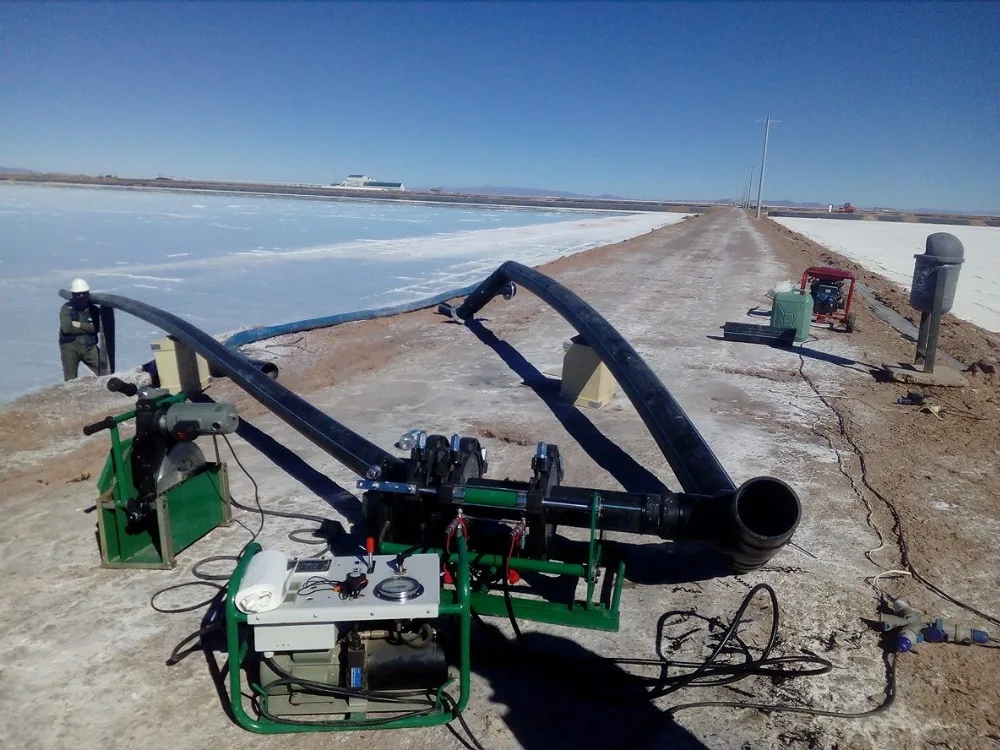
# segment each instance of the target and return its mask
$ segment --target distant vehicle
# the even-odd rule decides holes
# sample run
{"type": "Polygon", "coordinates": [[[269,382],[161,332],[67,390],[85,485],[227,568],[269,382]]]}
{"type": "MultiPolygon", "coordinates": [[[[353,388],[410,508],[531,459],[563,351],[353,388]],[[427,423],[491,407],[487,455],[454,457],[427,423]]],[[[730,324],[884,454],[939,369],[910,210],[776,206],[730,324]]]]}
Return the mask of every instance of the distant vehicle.
{"type": "Polygon", "coordinates": [[[841,206],[836,209],[836,213],[850,213],[852,214],[857,212],[857,207],[848,202],[841,206]]]}

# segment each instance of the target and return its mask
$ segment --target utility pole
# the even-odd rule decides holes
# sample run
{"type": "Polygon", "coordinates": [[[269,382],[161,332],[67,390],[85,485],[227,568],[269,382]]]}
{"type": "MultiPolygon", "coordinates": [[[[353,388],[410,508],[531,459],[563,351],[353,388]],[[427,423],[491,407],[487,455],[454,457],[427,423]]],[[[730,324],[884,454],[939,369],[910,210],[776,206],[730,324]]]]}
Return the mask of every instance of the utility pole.
{"type": "Polygon", "coordinates": [[[758,183],[758,188],[755,218],[759,219],[761,215],[761,210],[762,190],[764,182],[768,142],[771,119],[769,115],[766,117],[765,130],[765,134],[762,158],[760,177],[758,183]]]}
{"type": "Polygon", "coordinates": [[[748,184],[746,193],[746,197],[743,206],[744,210],[749,210],[751,202],[753,182],[755,169],[755,165],[752,165],[748,184]]]}

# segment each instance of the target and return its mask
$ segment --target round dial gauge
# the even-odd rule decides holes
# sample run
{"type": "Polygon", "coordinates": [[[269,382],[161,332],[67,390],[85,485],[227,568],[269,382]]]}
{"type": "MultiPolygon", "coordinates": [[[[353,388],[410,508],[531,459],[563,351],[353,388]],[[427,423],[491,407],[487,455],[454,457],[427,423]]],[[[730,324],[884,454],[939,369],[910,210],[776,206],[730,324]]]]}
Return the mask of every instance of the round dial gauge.
{"type": "Polygon", "coordinates": [[[376,587],[373,592],[375,596],[381,599],[394,602],[405,602],[418,597],[424,592],[424,588],[420,582],[410,576],[396,576],[382,580],[376,587]]]}

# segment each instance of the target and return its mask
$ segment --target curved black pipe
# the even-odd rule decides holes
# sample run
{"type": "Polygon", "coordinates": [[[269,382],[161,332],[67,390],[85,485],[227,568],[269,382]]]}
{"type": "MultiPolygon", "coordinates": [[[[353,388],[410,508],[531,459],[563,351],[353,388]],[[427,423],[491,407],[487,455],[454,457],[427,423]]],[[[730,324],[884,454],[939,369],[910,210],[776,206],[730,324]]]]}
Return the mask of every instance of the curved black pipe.
{"type": "MultiPolygon", "coordinates": [[[[205,358],[213,372],[223,374],[296,430],[357,474],[374,478],[384,472],[390,476],[400,472],[403,465],[400,460],[352,431],[278,383],[241,354],[229,349],[212,337],[175,315],[135,300],[118,295],[90,293],[93,304],[119,309],[158,327],[182,341],[205,358]]],[[[67,290],[60,290],[59,295],[68,300],[71,295],[67,290]]]]}
{"type": "MultiPolygon", "coordinates": [[[[710,495],[601,491],[597,528],[603,531],[615,531],[659,537],[666,540],[694,540],[709,543],[726,556],[735,572],[745,572],[765,565],[792,537],[800,520],[801,506],[795,491],[781,480],[771,477],[757,477],[749,480],[733,491],[710,495]]],[[[594,489],[557,485],[540,504],[545,522],[563,526],[589,529],[594,489]]],[[[467,514],[517,521],[524,512],[521,508],[483,508],[472,505],[466,507],[467,514]]],[[[487,480],[473,480],[468,484],[484,486],[510,486],[510,482],[497,483],[487,480]]],[[[518,483],[517,489],[527,493],[531,488],[527,485],[518,483]]]]}
{"type": "Polygon", "coordinates": [[[530,268],[512,261],[506,261],[456,308],[441,306],[442,310],[466,321],[498,294],[509,294],[511,282],[523,286],[548,304],[582,335],[587,344],[595,350],[637,410],[685,491],[703,495],[736,491],[734,483],[698,431],[670,393],[635,350],[610,323],[578,296],[554,280],[530,268]]]}

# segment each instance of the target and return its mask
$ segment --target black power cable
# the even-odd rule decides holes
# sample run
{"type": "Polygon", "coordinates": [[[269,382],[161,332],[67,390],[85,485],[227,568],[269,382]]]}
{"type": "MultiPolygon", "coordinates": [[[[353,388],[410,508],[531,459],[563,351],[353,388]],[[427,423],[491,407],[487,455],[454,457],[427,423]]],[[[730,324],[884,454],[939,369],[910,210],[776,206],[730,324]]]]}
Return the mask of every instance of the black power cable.
{"type": "MultiPolygon", "coordinates": [[[[902,527],[902,521],[897,506],[872,485],[868,477],[867,461],[864,453],[847,429],[846,422],[842,414],[817,387],[805,372],[803,355],[799,354],[799,373],[821,401],[838,419],[838,432],[847,442],[859,460],[861,475],[860,479],[865,488],[883,503],[889,512],[893,525],[892,530],[895,534],[900,553],[901,564],[910,574],[912,578],[940,597],[994,625],[1000,626],[1000,617],[988,614],[958,599],[942,589],[924,576],[918,571],[910,558],[908,543],[902,527]]],[[[882,535],[870,520],[869,524],[881,539],[882,535]]],[[[864,498],[858,493],[863,503],[867,504],[864,498]]]]}
{"type": "MultiPolygon", "coordinates": [[[[221,561],[231,561],[235,563],[250,544],[257,540],[264,529],[266,515],[315,522],[325,527],[329,520],[313,514],[278,511],[267,509],[262,506],[259,485],[242,462],[227,436],[222,437],[237,464],[250,481],[254,489],[254,507],[242,504],[230,495],[230,502],[236,507],[249,512],[257,512],[261,518],[255,533],[241,523],[251,534],[251,538],[246,542],[237,555],[223,555],[207,557],[196,562],[192,568],[192,573],[198,580],[179,583],[157,590],[150,598],[149,602],[152,609],[160,614],[179,614],[199,610],[214,603],[221,592],[225,592],[226,586],[216,582],[229,580],[231,574],[206,573],[200,570],[202,566],[221,561]],[[187,606],[172,608],[161,607],[156,602],[159,597],[169,592],[195,586],[206,586],[216,590],[212,597],[187,606]]],[[[167,663],[175,664],[194,651],[193,647],[181,653],[185,645],[198,641],[201,637],[217,630],[222,625],[213,625],[195,631],[187,636],[175,646],[167,663]]],[[[314,543],[298,539],[297,535],[306,532],[318,534],[321,529],[295,529],[287,535],[291,540],[301,543],[314,543]]],[[[328,546],[330,540],[325,540],[328,546]]]]}
{"type": "Polygon", "coordinates": [[[430,697],[427,691],[419,690],[385,692],[379,691],[364,690],[359,688],[348,688],[295,676],[283,668],[272,658],[264,657],[263,661],[279,678],[261,687],[265,692],[271,688],[292,685],[297,685],[314,694],[346,698],[361,698],[393,703],[405,703],[420,699],[431,707],[435,706],[435,701],[430,697]]]}
{"type": "MultiPolygon", "coordinates": [[[[474,733],[466,721],[462,713],[457,713],[457,720],[467,735],[467,739],[462,737],[460,733],[449,722],[446,726],[453,736],[467,748],[474,750],[486,750],[474,733]]],[[[442,697],[453,711],[456,706],[454,699],[446,693],[442,693],[442,697]]]]}
{"type": "MultiPolygon", "coordinates": [[[[639,695],[623,695],[620,690],[603,698],[632,702],[640,697],[655,700],[685,687],[703,687],[729,684],[754,675],[783,680],[792,678],[825,674],[834,669],[831,662],[809,652],[799,655],[773,657],[771,653],[776,642],[780,623],[776,593],[768,584],[759,584],[749,591],[708,657],[700,662],[671,660],[664,657],[662,651],[665,625],[671,617],[698,617],[713,625],[716,621],[687,610],[665,612],[658,620],[656,659],[592,657],[562,659],[549,654],[532,653],[530,663],[557,661],[563,670],[588,663],[605,665],[658,666],[661,672],[655,676],[639,675],[627,671],[627,678],[632,684],[646,687],[639,695]],[[749,648],[738,636],[738,629],[751,602],[762,591],[768,595],[771,612],[771,623],[766,645],[755,659],[749,648]],[[719,659],[727,651],[737,651],[743,655],[743,663],[724,662],[719,659]],[[689,670],[680,674],[669,674],[669,670],[677,668],[689,670]]],[[[863,718],[883,712],[891,706],[896,697],[896,654],[887,654],[885,699],[878,707],[862,712],[840,712],[787,704],[769,704],[754,702],[705,701],[675,705],[663,710],[666,715],[693,708],[711,706],[845,718],[863,718]]],[[[511,617],[516,639],[522,648],[527,648],[515,618],[511,617]]],[[[505,587],[509,616],[513,611],[510,601],[509,588],[505,587]]],[[[690,631],[679,638],[682,642],[695,631],[690,631]]],[[[588,683],[588,695],[594,695],[592,684],[588,683]]],[[[651,727],[647,727],[639,736],[646,733],[651,727]]]]}
{"type": "MultiPolygon", "coordinates": [[[[221,561],[236,561],[240,556],[222,555],[208,557],[196,562],[192,569],[192,574],[199,580],[186,582],[165,587],[153,593],[149,601],[150,607],[155,611],[162,614],[179,614],[198,610],[212,603],[216,599],[217,593],[208,599],[187,606],[172,608],[159,607],[156,603],[157,598],[168,592],[195,586],[206,586],[224,591],[225,587],[214,581],[229,580],[230,575],[204,573],[199,570],[199,566],[221,561]]],[[[265,511],[261,505],[258,484],[239,459],[227,436],[223,435],[224,440],[237,463],[254,487],[254,498],[260,517],[260,522],[256,532],[251,532],[252,536],[241,549],[240,554],[259,536],[263,529],[265,520],[265,511]]],[[[255,509],[240,504],[230,498],[232,503],[251,512],[255,509]]],[[[188,636],[182,643],[186,642],[192,636],[188,636]]]]}
{"type": "MultiPolygon", "coordinates": [[[[377,728],[401,719],[427,715],[436,710],[436,703],[428,693],[419,691],[398,691],[387,693],[349,689],[295,677],[284,670],[271,659],[264,659],[270,668],[281,678],[261,687],[264,692],[274,688],[293,684],[314,695],[328,695],[334,697],[361,697],[385,702],[402,703],[413,703],[416,696],[423,697],[429,706],[424,709],[418,709],[396,714],[390,717],[352,721],[351,726],[356,729],[377,728]]],[[[293,724],[307,724],[318,727],[343,726],[344,720],[324,720],[303,722],[299,717],[293,720],[283,718],[270,713],[267,709],[261,696],[257,694],[253,698],[254,709],[262,716],[278,723],[293,724]]],[[[460,712],[456,718],[469,739],[464,738],[449,722],[446,726],[456,739],[471,750],[485,750],[460,712]]],[[[441,692],[441,698],[446,707],[453,712],[457,704],[451,695],[441,692]]]]}
{"type": "Polygon", "coordinates": [[[149,604],[152,609],[157,612],[163,614],[179,614],[199,610],[211,604],[216,599],[217,593],[210,598],[191,605],[173,608],[166,608],[158,606],[156,603],[157,598],[168,592],[194,586],[205,586],[213,588],[219,591],[225,591],[226,587],[208,580],[199,580],[180,583],[165,587],[158,590],[150,597],[149,604]]]}

